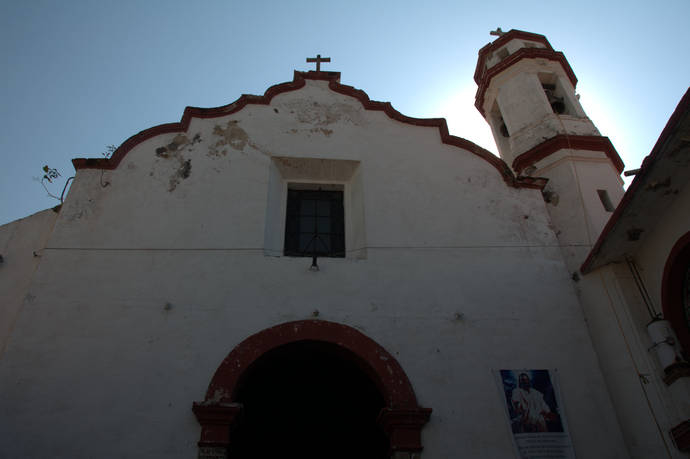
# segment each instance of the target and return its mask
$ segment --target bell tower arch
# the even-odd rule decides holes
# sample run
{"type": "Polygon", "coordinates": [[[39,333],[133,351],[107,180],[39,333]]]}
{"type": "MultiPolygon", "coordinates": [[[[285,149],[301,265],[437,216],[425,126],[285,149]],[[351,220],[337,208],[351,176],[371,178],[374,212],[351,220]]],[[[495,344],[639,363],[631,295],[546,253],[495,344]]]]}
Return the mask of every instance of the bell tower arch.
{"type": "Polygon", "coordinates": [[[503,33],[498,31],[499,38],[480,49],[474,77],[478,86],[475,105],[491,127],[500,155],[512,168],[516,175],[544,177],[550,179],[543,193],[570,272],[577,271],[623,194],[621,174],[624,165],[609,139],[603,136],[585,113],[575,92],[577,79],[563,53],[555,50],[543,35],[516,30],[503,33]]]}

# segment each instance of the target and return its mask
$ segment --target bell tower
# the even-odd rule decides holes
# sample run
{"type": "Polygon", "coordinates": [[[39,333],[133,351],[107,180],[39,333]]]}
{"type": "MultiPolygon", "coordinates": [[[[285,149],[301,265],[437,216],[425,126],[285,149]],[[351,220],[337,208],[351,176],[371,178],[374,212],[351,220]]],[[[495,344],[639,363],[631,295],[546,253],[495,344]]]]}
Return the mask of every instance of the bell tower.
{"type": "Polygon", "coordinates": [[[575,92],[577,78],[562,52],[555,51],[543,35],[514,30],[504,33],[499,29],[491,34],[499,36],[480,50],[474,78],[478,86],[475,105],[491,127],[500,155],[512,168],[516,175],[545,177],[550,179],[543,194],[570,272],[577,271],[623,195],[621,174],[623,163],[609,139],[601,134],[585,113],[575,92]]]}

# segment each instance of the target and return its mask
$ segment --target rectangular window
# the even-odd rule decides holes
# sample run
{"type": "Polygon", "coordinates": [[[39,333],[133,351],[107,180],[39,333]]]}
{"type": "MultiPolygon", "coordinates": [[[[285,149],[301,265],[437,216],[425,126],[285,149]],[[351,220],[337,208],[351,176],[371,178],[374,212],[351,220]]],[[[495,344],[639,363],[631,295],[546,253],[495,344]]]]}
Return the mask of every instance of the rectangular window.
{"type": "Polygon", "coordinates": [[[345,241],[343,191],[339,190],[316,190],[288,189],[286,216],[284,256],[300,256],[345,257],[345,241]]]}

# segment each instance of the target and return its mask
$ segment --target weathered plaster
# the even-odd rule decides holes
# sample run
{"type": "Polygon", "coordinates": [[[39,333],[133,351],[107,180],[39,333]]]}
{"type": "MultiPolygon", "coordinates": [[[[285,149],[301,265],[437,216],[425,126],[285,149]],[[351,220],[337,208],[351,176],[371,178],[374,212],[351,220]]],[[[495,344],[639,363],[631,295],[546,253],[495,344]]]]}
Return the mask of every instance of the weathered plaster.
{"type": "Polygon", "coordinates": [[[23,304],[32,302],[35,297],[30,291],[29,286],[33,275],[43,255],[43,248],[57,218],[57,210],[48,209],[25,218],[0,226],[0,255],[2,259],[0,266],[0,361],[13,330],[15,322],[23,304]]]}
{"type": "Polygon", "coordinates": [[[686,184],[679,191],[673,203],[658,220],[652,231],[645,234],[639,249],[632,255],[639,266],[654,305],[658,308],[662,309],[662,285],[664,269],[668,256],[673,246],[690,228],[690,185],[686,184]]]}
{"type": "MultiPolygon", "coordinates": [[[[574,94],[573,75],[569,74],[567,61],[537,57],[514,61],[508,68],[501,63],[487,87],[480,86],[478,102],[490,118],[501,156],[519,172],[549,178],[544,194],[551,224],[581,304],[590,336],[612,400],[629,455],[636,458],[682,457],[669,435],[670,429],[687,417],[687,393],[677,398],[665,386],[658,364],[651,359],[648,349],[652,346],[645,329],[651,319],[626,266],[608,266],[582,276],[579,269],[612,215],[606,208],[599,195],[600,191],[606,194],[615,207],[623,197],[622,181],[619,174],[623,166],[615,151],[586,116],[574,94]],[[563,89],[564,102],[572,111],[570,115],[560,115],[553,112],[542,86],[545,81],[563,89]],[[505,138],[501,132],[501,122],[505,122],[509,137],[505,138]]],[[[672,227],[676,233],[688,227],[674,213],[660,216],[660,241],[667,245],[673,241],[673,234],[663,233],[672,227]]],[[[647,266],[656,277],[663,272],[661,260],[670,248],[652,245],[656,263],[642,257],[639,266],[647,266]]],[[[667,188],[662,180],[652,185],[660,190],[667,188]]],[[[632,230],[628,237],[646,237],[632,230]]]]}
{"type": "Polygon", "coordinates": [[[227,155],[227,151],[226,146],[241,151],[243,151],[249,140],[247,133],[239,126],[237,120],[229,120],[224,128],[220,125],[215,125],[213,129],[213,134],[221,138],[215,142],[216,143],[209,147],[209,154],[217,156],[222,155],[227,155]]]}
{"type": "Polygon", "coordinates": [[[101,187],[101,170],[80,168],[32,282],[33,301],[18,318],[13,338],[0,364],[0,411],[14,420],[0,435],[10,456],[39,457],[49,450],[56,457],[126,456],[145,447],[146,457],[187,458],[196,455],[199,429],[191,411],[191,401],[202,399],[215,369],[235,346],[254,333],[281,323],[315,317],[356,328],[396,357],[410,380],[420,405],[435,409],[423,432],[424,458],[456,457],[458,450],[469,457],[508,457],[514,453],[500,395],[494,389],[494,368],[558,368],[568,422],[578,456],[596,458],[627,456],[578,301],[540,190],[518,187],[506,181],[509,176],[475,151],[444,142],[437,124],[415,125],[393,118],[384,110],[364,110],[361,99],[331,90],[329,81],[307,80],[302,88],[277,94],[266,104],[247,104],[242,110],[223,116],[190,119],[186,133],[166,132],[136,143],[108,174],[109,187],[101,187]],[[266,249],[280,251],[281,199],[275,199],[289,180],[332,183],[349,189],[348,249],[366,250],[366,257],[319,258],[319,272],[309,271],[310,259],[266,255],[266,249]],[[192,171],[169,192],[169,178],[189,159],[192,171]]]}
{"type": "MultiPolygon", "coordinates": [[[[191,159],[185,158],[184,153],[185,149],[189,153],[194,151],[193,145],[197,144],[201,142],[201,137],[198,132],[191,140],[185,134],[178,134],[167,145],[156,148],[155,153],[156,157],[166,160],[174,160],[172,165],[173,171],[168,171],[169,178],[168,181],[168,191],[171,192],[175,190],[180,181],[188,178],[191,173],[191,159]]],[[[155,166],[150,173],[151,177],[157,173],[160,174],[160,167],[162,166],[160,161],[156,161],[155,166]]]]}

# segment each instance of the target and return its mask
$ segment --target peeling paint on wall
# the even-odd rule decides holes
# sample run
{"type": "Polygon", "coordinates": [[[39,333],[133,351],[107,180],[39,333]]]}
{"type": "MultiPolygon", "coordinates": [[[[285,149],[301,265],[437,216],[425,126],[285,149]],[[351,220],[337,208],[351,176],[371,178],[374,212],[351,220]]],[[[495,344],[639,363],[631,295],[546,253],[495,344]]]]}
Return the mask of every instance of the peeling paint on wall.
{"type": "Polygon", "coordinates": [[[227,122],[226,127],[219,125],[214,126],[213,133],[215,136],[219,136],[220,138],[215,144],[209,147],[208,154],[211,156],[223,156],[227,155],[227,149],[224,147],[228,146],[241,152],[249,142],[249,137],[245,131],[238,125],[238,120],[231,120],[227,122]]]}
{"type": "MultiPolygon", "coordinates": [[[[177,160],[178,166],[173,172],[168,181],[168,191],[172,193],[180,182],[180,181],[188,178],[191,173],[191,159],[185,159],[182,154],[185,149],[189,152],[193,151],[192,145],[202,142],[201,133],[196,133],[191,140],[184,134],[179,134],[175,136],[171,142],[166,145],[156,148],[155,153],[158,158],[177,160]]],[[[153,176],[153,170],[148,175],[153,176]]]]}
{"type": "Polygon", "coordinates": [[[168,191],[172,192],[176,188],[180,181],[185,179],[189,177],[191,173],[191,159],[184,160],[181,156],[179,157],[180,165],[174,175],[170,177],[169,183],[169,187],[168,191]]]}
{"type": "MultiPolygon", "coordinates": [[[[169,144],[160,147],[156,149],[156,156],[166,159],[172,156],[177,152],[181,151],[185,148],[201,142],[201,136],[198,132],[191,140],[184,134],[178,134],[169,144]]],[[[192,149],[188,147],[188,151],[192,152],[192,149]]]]}
{"type": "Polygon", "coordinates": [[[307,133],[308,138],[313,134],[319,133],[324,135],[329,138],[334,132],[332,129],[322,128],[299,129],[294,128],[285,132],[291,134],[303,133],[307,133]]]}
{"type": "Polygon", "coordinates": [[[77,198],[73,200],[73,204],[69,207],[69,211],[65,212],[65,218],[69,221],[74,221],[79,220],[83,218],[88,217],[94,213],[96,209],[96,200],[93,198],[81,199],[77,198]]]}
{"type": "Polygon", "coordinates": [[[211,157],[227,156],[228,152],[227,146],[242,153],[245,153],[244,148],[248,146],[267,157],[271,157],[271,153],[258,145],[252,141],[246,131],[239,126],[237,120],[231,120],[227,122],[226,127],[219,125],[214,126],[213,134],[220,137],[215,143],[209,147],[207,155],[211,157]]]}
{"type": "Polygon", "coordinates": [[[298,122],[319,126],[329,125],[341,122],[349,123],[358,126],[365,124],[360,109],[350,104],[342,103],[336,103],[325,105],[311,100],[301,99],[286,102],[285,105],[291,114],[295,114],[298,122]]]}

